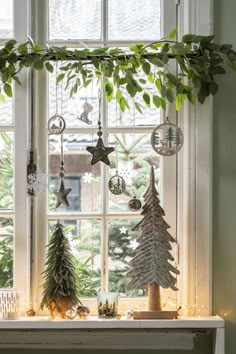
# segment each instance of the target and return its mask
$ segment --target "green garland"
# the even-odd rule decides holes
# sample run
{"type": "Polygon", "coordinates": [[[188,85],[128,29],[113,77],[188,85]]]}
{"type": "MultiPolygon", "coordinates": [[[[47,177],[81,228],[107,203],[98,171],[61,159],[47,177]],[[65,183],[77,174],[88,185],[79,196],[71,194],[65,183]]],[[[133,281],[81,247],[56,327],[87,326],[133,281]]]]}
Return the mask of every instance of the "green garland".
{"type": "Polygon", "coordinates": [[[65,79],[65,89],[69,90],[71,98],[82,86],[87,87],[94,78],[103,79],[104,91],[108,103],[115,97],[123,113],[129,106],[130,98],[133,99],[136,109],[142,113],[143,106],[142,101],[148,108],[152,105],[165,109],[166,102],[174,103],[178,111],[187,98],[193,104],[196,97],[202,104],[209,95],[215,95],[219,89],[216,80],[217,75],[225,74],[224,64],[227,63],[236,70],[236,53],[229,44],[220,45],[213,42],[214,36],[184,35],[181,42],[174,41],[177,32],[173,30],[168,37],[146,46],[142,43],[130,46],[128,51],[117,48],[76,49],[71,51],[65,47],[44,46],[30,39],[25,43],[19,44],[14,40],[9,40],[0,51],[0,101],[4,101],[6,95],[12,97],[12,81],[20,82],[18,75],[22,69],[31,67],[37,70],[47,69],[51,73],[55,70],[52,61],[61,61],[57,83],[65,79]],[[170,71],[170,63],[173,59],[178,63],[179,69],[177,75],[170,71]]]}

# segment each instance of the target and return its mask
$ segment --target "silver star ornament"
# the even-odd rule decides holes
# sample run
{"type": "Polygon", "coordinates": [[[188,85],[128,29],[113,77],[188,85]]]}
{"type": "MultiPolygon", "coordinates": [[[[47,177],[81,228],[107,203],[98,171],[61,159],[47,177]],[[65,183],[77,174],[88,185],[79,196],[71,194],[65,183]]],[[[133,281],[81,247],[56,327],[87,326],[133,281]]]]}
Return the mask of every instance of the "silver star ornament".
{"type": "Polygon", "coordinates": [[[63,204],[67,207],[69,207],[69,203],[67,199],[68,194],[70,193],[72,189],[70,188],[65,188],[63,179],[61,179],[60,187],[59,190],[54,190],[53,194],[54,193],[56,195],[57,199],[56,208],[57,208],[63,204]]]}

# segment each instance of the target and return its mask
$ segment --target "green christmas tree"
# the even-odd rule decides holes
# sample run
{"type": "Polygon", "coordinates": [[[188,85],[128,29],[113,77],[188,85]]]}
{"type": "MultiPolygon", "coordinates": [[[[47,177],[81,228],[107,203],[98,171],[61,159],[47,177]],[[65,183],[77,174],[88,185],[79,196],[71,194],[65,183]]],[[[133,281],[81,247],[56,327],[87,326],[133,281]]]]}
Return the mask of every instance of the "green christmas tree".
{"type": "Polygon", "coordinates": [[[136,249],[134,258],[130,262],[130,269],[127,274],[129,280],[127,286],[128,290],[141,289],[148,286],[149,300],[149,310],[161,310],[160,287],[166,288],[170,288],[176,291],[176,275],[180,272],[168,261],[174,261],[174,259],[170,252],[171,248],[171,242],[175,242],[175,239],[171,236],[167,230],[170,226],[166,222],[163,217],[165,214],[160,205],[160,201],[158,197],[158,193],[155,187],[155,179],[153,166],[151,169],[150,185],[144,195],[145,204],[144,204],[142,213],[143,218],[133,229],[133,231],[141,230],[141,233],[137,240],[139,244],[136,249]]]}
{"type": "Polygon", "coordinates": [[[68,240],[65,236],[63,230],[63,225],[58,222],[54,227],[54,231],[48,245],[46,268],[44,272],[43,297],[40,306],[41,311],[45,306],[49,311],[53,317],[58,317],[65,318],[68,309],[81,303],[78,296],[78,286],[73,259],[68,240]]]}
{"type": "Polygon", "coordinates": [[[168,147],[170,148],[172,147],[172,143],[175,139],[175,136],[174,129],[170,126],[167,131],[166,136],[166,138],[165,138],[168,143],[168,147]]]}

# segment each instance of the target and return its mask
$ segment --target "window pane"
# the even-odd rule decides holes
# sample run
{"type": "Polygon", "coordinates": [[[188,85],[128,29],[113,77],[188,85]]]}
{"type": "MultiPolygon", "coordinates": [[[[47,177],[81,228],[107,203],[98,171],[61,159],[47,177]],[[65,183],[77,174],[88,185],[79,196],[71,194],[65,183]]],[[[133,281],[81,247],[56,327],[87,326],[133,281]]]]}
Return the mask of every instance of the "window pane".
{"type": "Polygon", "coordinates": [[[136,239],[139,233],[132,231],[132,227],[137,223],[138,223],[139,219],[128,219],[123,220],[119,219],[114,219],[109,222],[108,226],[109,232],[109,291],[117,292],[121,295],[145,295],[145,289],[139,291],[129,292],[126,289],[126,273],[128,269],[128,264],[130,260],[134,257],[134,252],[137,245],[136,239]]]}
{"type": "MultiPolygon", "coordinates": [[[[72,253],[75,257],[75,263],[78,276],[81,297],[94,297],[101,286],[101,265],[100,246],[101,226],[101,222],[98,220],[65,220],[61,221],[65,227],[65,233],[68,237],[72,253]]],[[[56,223],[51,221],[49,224],[49,234],[51,234],[53,230],[53,225],[56,223]]]]}
{"type": "Polygon", "coordinates": [[[108,106],[108,123],[110,127],[131,126],[135,125],[138,126],[157,126],[160,122],[160,109],[155,108],[153,107],[149,108],[145,107],[145,105],[141,97],[137,97],[137,101],[142,107],[142,113],[138,112],[136,109],[132,108],[132,103],[130,103],[131,110],[127,110],[123,113],[119,110],[115,98],[108,106]]]}
{"type": "MultiPolygon", "coordinates": [[[[158,156],[151,147],[149,134],[114,134],[109,136],[109,143],[117,149],[118,153],[118,174],[122,176],[126,183],[126,189],[124,193],[120,195],[115,195],[109,192],[109,210],[114,212],[125,211],[129,211],[128,204],[129,200],[134,197],[134,195],[142,201],[142,197],[147,187],[150,174],[150,166],[153,165],[156,167],[155,174],[157,184],[159,181],[159,163],[160,161],[158,156]]],[[[115,175],[117,167],[116,155],[113,153],[110,158],[111,162],[111,167],[109,170],[109,178],[115,175]]]]}
{"type": "MultiPolygon", "coordinates": [[[[65,90],[65,84],[63,81],[62,88],[60,84],[57,89],[57,99],[58,113],[64,117],[66,121],[66,126],[72,128],[80,128],[97,127],[98,113],[98,93],[97,78],[86,88],[82,87],[77,94],[70,98],[70,89],[65,90]]],[[[54,73],[49,75],[49,117],[53,116],[56,112],[56,70],[54,70],[54,73]]]]}
{"type": "Polygon", "coordinates": [[[12,99],[8,97],[7,97],[5,102],[1,102],[0,105],[0,125],[8,124],[12,124],[13,122],[13,108],[12,99]]]}
{"type": "Polygon", "coordinates": [[[9,288],[13,287],[13,220],[12,218],[8,218],[0,217],[0,288],[9,288]]]}
{"type": "Polygon", "coordinates": [[[110,40],[138,40],[138,41],[147,39],[148,40],[156,40],[160,38],[160,0],[138,0],[140,1],[132,0],[109,0],[109,12],[108,35],[110,40]]]}
{"type": "MultiPolygon", "coordinates": [[[[68,195],[69,209],[61,205],[56,211],[59,212],[69,212],[73,211],[86,213],[87,212],[101,211],[101,165],[97,164],[93,166],[91,164],[91,154],[86,151],[86,147],[95,145],[97,137],[96,137],[91,134],[85,134],[81,135],[77,134],[64,134],[64,146],[65,188],[72,188],[72,192],[68,195]]],[[[53,193],[54,190],[59,188],[59,177],[58,177],[60,165],[60,136],[52,135],[49,139],[49,151],[50,155],[49,160],[50,182],[49,207],[49,211],[55,211],[56,198],[56,197],[53,193]]]]}
{"type": "Polygon", "coordinates": [[[13,7],[12,5],[13,1],[11,0],[5,1],[7,0],[0,0],[0,9],[1,7],[0,16],[0,38],[3,39],[12,38],[13,36],[13,7]]]}
{"type": "Polygon", "coordinates": [[[49,39],[51,40],[55,39],[70,40],[74,40],[78,39],[82,40],[91,39],[101,39],[101,0],[50,0],[49,3],[49,39]]]}
{"type": "Polygon", "coordinates": [[[0,135],[0,209],[13,209],[13,133],[9,132],[1,132],[0,135]]]}

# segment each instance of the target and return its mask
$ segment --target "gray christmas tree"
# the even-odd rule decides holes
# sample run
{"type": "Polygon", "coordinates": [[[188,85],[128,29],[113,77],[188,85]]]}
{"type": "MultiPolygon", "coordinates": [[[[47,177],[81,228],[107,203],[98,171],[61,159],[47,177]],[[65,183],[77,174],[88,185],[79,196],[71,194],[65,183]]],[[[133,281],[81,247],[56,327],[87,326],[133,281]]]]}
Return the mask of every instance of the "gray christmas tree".
{"type": "Polygon", "coordinates": [[[166,222],[163,217],[165,215],[164,211],[160,205],[160,201],[158,197],[158,193],[155,187],[154,169],[151,167],[150,185],[144,195],[145,204],[144,204],[142,213],[143,219],[132,229],[135,231],[139,230],[141,233],[137,240],[139,244],[135,250],[136,254],[134,258],[130,262],[130,269],[127,274],[129,280],[127,286],[128,290],[142,289],[148,286],[149,302],[149,310],[154,311],[154,310],[161,311],[160,287],[173,289],[174,291],[178,290],[176,287],[176,276],[180,272],[168,261],[174,261],[174,259],[170,252],[172,248],[170,243],[176,240],[171,236],[167,230],[170,226],[166,222]]]}

